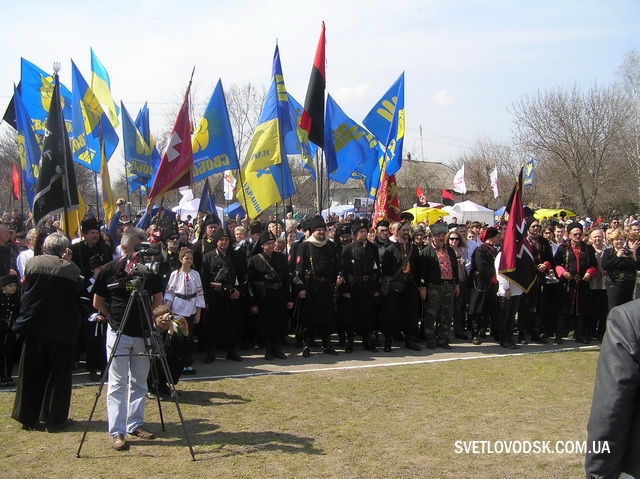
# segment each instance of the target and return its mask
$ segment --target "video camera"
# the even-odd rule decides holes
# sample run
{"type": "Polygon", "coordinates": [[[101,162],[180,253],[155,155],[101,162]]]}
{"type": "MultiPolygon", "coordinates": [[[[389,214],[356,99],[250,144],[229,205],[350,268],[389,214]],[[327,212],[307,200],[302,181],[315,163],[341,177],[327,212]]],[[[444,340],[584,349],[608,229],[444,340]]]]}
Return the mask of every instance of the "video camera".
{"type": "Polygon", "coordinates": [[[170,272],[170,264],[166,261],[153,261],[153,257],[161,255],[164,257],[161,243],[160,245],[152,244],[148,242],[142,242],[135,246],[136,253],[132,256],[133,260],[136,256],[139,258],[139,262],[135,263],[131,269],[131,273],[138,276],[144,276],[150,273],[157,274],[164,276],[170,272]]]}

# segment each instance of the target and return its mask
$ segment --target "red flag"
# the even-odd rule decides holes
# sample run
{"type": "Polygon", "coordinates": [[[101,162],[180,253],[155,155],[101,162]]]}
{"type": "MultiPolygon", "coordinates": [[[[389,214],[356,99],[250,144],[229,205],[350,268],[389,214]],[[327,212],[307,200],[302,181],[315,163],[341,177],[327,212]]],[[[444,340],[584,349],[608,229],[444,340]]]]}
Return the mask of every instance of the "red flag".
{"type": "Polygon", "coordinates": [[[456,203],[455,202],[453,195],[445,189],[443,187],[442,192],[442,203],[447,206],[452,206],[456,203]]]}
{"type": "Polygon", "coordinates": [[[499,266],[499,273],[507,277],[521,287],[526,294],[536,281],[536,271],[530,244],[527,237],[527,227],[522,200],[521,188],[523,175],[523,170],[521,170],[508,204],[509,215],[503,239],[502,255],[499,266]]]}
{"type": "Polygon", "coordinates": [[[385,171],[382,178],[379,186],[375,204],[374,221],[374,226],[380,221],[384,219],[392,222],[401,220],[401,215],[397,190],[395,175],[388,176],[385,171]]]}
{"type": "Polygon", "coordinates": [[[326,82],[325,73],[325,25],[322,21],[322,29],[311,73],[304,105],[304,110],[301,116],[299,125],[303,130],[307,131],[309,140],[320,147],[324,149],[324,113],[325,99],[324,95],[326,82]]]}
{"type": "Polygon", "coordinates": [[[148,196],[150,200],[167,192],[183,186],[190,186],[192,183],[192,176],[193,158],[191,136],[191,128],[189,116],[189,98],[190,84],[185,94],[184,100],[159,165],[157,174],[148,196]]]}
{"type": "Polygon", "coordinates": [[[18,169],[16,163],[12,163],[12,180],[13,186],[12,190],[13,194],[13,199],[18,200],[20,199],[20,191],[21,187],[20,178],[20,174],[18,169]]]}

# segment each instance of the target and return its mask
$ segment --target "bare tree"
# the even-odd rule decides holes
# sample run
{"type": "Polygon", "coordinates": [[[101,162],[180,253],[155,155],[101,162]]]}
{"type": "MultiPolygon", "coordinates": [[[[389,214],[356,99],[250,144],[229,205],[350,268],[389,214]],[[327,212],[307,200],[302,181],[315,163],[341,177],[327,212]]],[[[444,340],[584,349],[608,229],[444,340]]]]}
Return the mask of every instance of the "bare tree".
{"type": "Polygon", "coordinates": [[[623,141],[622,146],[625,156],[635,173],[635,177],[637,185],[637,197],[640,198],[640,56],[637,50],[633,50],[626,55],[623,63],[618,70],[618,75],[622,83],[622,94],[627,103],[628,120],[626,132],[622,137],[623,141]]]}
{"type": "Polygon", "coordinates": [[[267,91],[264,85],[259,87],[249,82],[243,85],[232,84],[225,92],[233,134],[240,162],[242,163],[245,156],[262,109],[263,104],[266,97],[267,91]]]}
{"type": "Polygon", "coordinates": [[[628,172],[628,167],[621,156],[620,137],[624,128],[626,116],[625,103],[614,88],[600,89],[596,85],[584,94],[575,86],[570,90],[559,89],[555,91],[540,92],[532,96],[525,96],[512,107],[514,135],[518,146],[536,156],[543,179],[561,201],[563,206],[592,214],[598,210],[603,202],[607,202],[628,172]]]}
{"type": "Polygon", "coordinates": [[[476,139],[474,145],[453,162],[453,166],[457,171],[464,163],[465,169],[465,180],[470,196],[475,201],[487,207],[499,207],[507,198],[511,190],[514,180],[517,175],[522,164],[522,157],[512,146],[495,142],[489,139],[476,139]],[[498,171],[498,181],[500,198],[505,198],[499,200],[494,198],[493,192],[490,188],[490,175],[495,167],[498,171]]]}

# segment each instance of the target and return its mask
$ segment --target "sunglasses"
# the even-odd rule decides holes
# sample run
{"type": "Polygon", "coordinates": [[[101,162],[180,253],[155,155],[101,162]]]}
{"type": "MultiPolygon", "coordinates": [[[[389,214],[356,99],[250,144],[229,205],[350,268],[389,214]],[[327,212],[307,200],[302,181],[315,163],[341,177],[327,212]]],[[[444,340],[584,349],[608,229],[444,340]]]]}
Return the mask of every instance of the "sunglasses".
{"type": "Polygon", "coordinates": [[[458,237],[450,237],[449,240],[452,241],[458,241],[461,239],[458,237]]]}

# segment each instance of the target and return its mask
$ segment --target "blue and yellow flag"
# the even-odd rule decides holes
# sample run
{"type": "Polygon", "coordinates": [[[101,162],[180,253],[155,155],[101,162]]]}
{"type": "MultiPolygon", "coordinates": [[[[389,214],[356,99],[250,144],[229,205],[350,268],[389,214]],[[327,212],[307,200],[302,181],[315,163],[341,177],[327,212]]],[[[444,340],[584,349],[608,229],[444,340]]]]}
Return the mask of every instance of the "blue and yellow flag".
{"type": "MultiPolygon", "coordinates": [[[[54,88],[54,83],[53,76],[42,70],[32,63],[21,57],[21,73],[20,92],[23,103],[31,119],[34,131],[39,136],[43,136],[45,129],[44,123],[47,119],[54,88]]],[[[60,91],[63,115],[66,119],[66,125],[67,131],[71,131],[72,106],[72,96],[70,91],[61,84],[60,91]]]]}
{"type": "Polygon", "coordinates": [[[220,79],[217,84],[201,119],[192,138],[193,160],[193,182],[198,181],[220,171],[240,168],[234,142],[226,101],[222,84],[220,79]]]}
{"type": "Polygon", "coordinates": [[[98,99],[109,120],[115,129],[119,124],[118,116],[120,111],[111,94],[111,89],[109,76],[106,70],[95,54],[95,53],[91,47],[91,88],[98,99]]]}
{"type": "Polygon", "coordinates": [[[278,111],[280,126],[280,130],[286,155],[293,157],[299,157],[304,168],[308,170],[314,181],[315,179],[315,170],[313,158],[318,147],[310,143],[307,132],[299,126],[300,119],[304,111],[302,106],[287,92],[286,88],[278,48],[276,45],[276,51],[274,58],[272,69],[272,74],[276,84],[278,103],[278,111]]]}
{"type": "Polygon", "coordinates": [[[73,61],[72,62],[73,104],[72,130],[73,138],[71,147],[74,161],[90,169],[96,173],[100,173],[102,166],[102,161],[106,163],[116,149],[119,138],[96,96],[88,85],[73,61]]]}
{"type": "Polygon", "coordinates": [[[153,174],[152,155],[152,149],[144,139],[142,134],[134,123],[122,101],[121,104],[123,139],[123,145],[126,169],[125,172],[130,193],[136,192],[141,186],[147,187],[151,180],[153,174]]]}
{"type": "Polygon", "coordinates": [[[283,134],[281,128],[281,118],[290,118],[289,109],[281,111],[281,101],[285,104],[286,91],[282,77],[277,75],[279,60],[279,51],[277,45],[274,56],[272,81],[242,169],[242,187],[238,189],[236,196],[251,220],[268,207],[289,197],[294,193],[294,187],[283,143],[283,134]]]}
{"type": "Polygon", "coordinates": [[[29,209],[33,209],[33,203],[35,192],[39,163],[41,156],[41,148],[34,133],[31,120],[23,103],[17,88],[14,85],[14,104],[17,129],[18,146],[22,173],[23,183],[25,190],[29,209]]]}
{"type": "Polygon", "coordinates": [[[204,182],[204,186],[202,192],[198,209],[199,213],[218,215],[213,196],[210,187],[208,179],[204,182]]]}
{"type": "Polygon", "coordinates": [[[299,126],[303,111],[303,107],[296,101],[294,97],[287,93],[289,108],[294,130],[289,133],[285,136],[285,148],[287,155],[299,156],[303,167],[307,170],[314,182],[316,178],[314,161],[314,157],[318,148],[314,143],[310,142],[307,132],[299,126]]]}
{"type": "Polygon", "coordinates": [[[151,150],[151,156],[152,175],[147,184],[143,185],[146,190],[150,189],[156,176],[161,159],[161,155],[157,148],[155,140],[150,130],[150,115],[147,103],[146,102],[139,112],[135,120],[135,124],[143,139],[151,150]]]}
{"type": "Polygon", "coordinates": [[[532,186],[534,178],[534,170],[533,172],[535,160],[532,156],[526,163],[524,167],[524,173],[523,186],[532,186]]]}
{"type": "Polygon", "coordinates": [[[372,170],[380,156],[378,142],[372,134],[349,118],[330,95],[327,96],[324,138],[324,152],[330,179],[343,184],[354,177],[354,174],[362,163],[370,164],[369,168],[363,167],[364,171],[372,170]]]}
{"type": "Polygon", "coordinates": [[[384,95],[368,114],[363,121],[364,125],[371,131],[385,148],[385,166],[386,173],[390,176],[394,174],[401,168],[402,162],[402,149],[405,130],[404,91],[404,71],[398,79],[384,95]]]}

